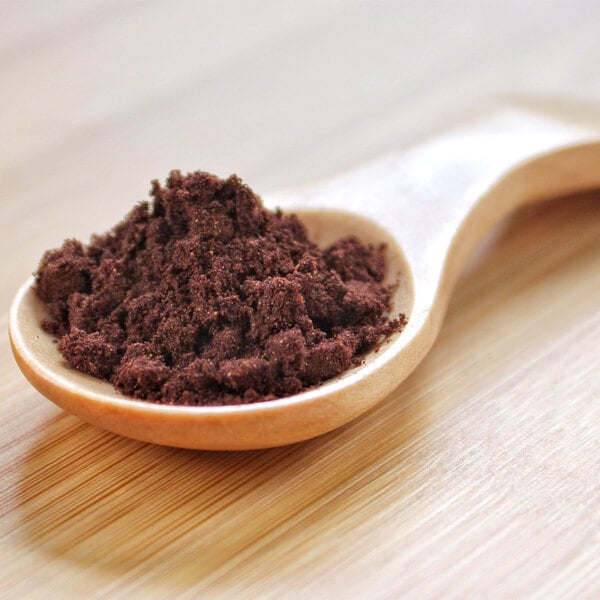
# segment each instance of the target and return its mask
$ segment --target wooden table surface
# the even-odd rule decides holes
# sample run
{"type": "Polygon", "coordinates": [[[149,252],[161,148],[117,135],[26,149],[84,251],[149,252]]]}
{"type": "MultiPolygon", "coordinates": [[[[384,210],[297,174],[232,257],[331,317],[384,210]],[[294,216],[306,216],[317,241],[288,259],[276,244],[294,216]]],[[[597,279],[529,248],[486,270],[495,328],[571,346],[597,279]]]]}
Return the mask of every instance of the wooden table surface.
{"type": "MultiPolygon", "coordinates": [[[[600,590],[600,192],[582,197],[558,200],[520,212],[497,228],[484,242],[458,284],[439,340],[417,371],[372,412],[341,429],[308,442],[271,450],[237,453],[194,452],[147,445],[102,431],[64,413],[31,389],[14,364],[5,335],[1,343],[0,498],[0,597],[5,598],[524,598],[599,598],[600,590]]],[[[533,2],[263,1],[26,1],[0,4],[0,299],[2,327],[6,330],[7,309],[19,284],[34,270],[43,251],[69,237],[87,238],[93,231],[105,231],[172,168],[209,170],[224,176],[235,170],[261,194],[321,178],[411,143],[485,108],[489,98],[512,98],[542,111],[568,107],[576,117],[600,125],[600,4],[594,0],[533,2]]]]}

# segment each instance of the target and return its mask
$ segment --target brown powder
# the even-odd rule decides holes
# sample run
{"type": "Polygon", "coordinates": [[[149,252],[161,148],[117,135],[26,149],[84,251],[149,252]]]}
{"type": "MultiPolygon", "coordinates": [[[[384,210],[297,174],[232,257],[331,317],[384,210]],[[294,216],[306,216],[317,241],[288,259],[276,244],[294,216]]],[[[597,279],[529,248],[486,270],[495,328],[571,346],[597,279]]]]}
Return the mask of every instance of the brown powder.
{"type": "Polygon", "coordinates": [[[153,181],[153,202],[138,204],[126,219],[105,235],[95,236],[87,247],[72,239],[44,255],[36,276],[36,293],[46,303],[50,318],[42,323],[45,330],[60,338],[59,349],[72,368],[108,380],[123,393],[141,399],[171,404],[208,405],[245,403],[290,395],[337,375],[360,361],[360,355],[405,324],[404,314],[393,320],[388,319],[391,291],[382,284],[385,269],[382,248],[362,245],[355,237],[343,238],[323,251],[308,240],[306,230],[296,216],[264,210],[259,198],[234,175],[224,181],[202,171],[185,176],[174,170],[163,187],[153,181]]]}

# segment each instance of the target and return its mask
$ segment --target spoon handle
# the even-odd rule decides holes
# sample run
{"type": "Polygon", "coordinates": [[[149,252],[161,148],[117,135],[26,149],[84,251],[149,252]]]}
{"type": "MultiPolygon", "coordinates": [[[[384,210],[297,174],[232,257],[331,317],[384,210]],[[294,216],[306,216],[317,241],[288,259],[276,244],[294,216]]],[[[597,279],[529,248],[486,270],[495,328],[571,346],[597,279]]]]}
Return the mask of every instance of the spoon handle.
{"type": "Polygon", "coordinates": [[[390,156],[279,202],[286,209],[296,206],[345,210],[364,216],[386,228],[400,243],[412,272],[415,295],[414,310],[411,319],[417,328],[420,313],[425,319],[432,312],[441,319],[444,310],[431,311],[433,304],[444,307],[450,290],[468,255],[493,224],[521,205],[600,186],[600,139],[596,133],[571,124],[516,110],[502,110],[402,153],[390,156]]]}

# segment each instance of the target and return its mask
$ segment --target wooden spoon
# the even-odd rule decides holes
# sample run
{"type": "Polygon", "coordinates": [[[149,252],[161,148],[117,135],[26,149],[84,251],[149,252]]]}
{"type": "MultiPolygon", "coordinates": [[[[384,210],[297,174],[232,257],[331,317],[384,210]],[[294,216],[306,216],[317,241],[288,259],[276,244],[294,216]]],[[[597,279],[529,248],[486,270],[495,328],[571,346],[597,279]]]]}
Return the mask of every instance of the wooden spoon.
{"type": "Polygon", "coordinates": [[[115,391],[110,384],[69,369],[52,339],[39,328],[45,309],[32,290],[33,278],[26,282],[17,294],[10,312],[9,332],[15,359],[28,380],[43,394],[59,406],[96,426],[139,440],[185,448],[234,450],[269,447],[305,440],[345,424],[378,403],[416,367],[431,347],[441,325],[452,286],[467,256],[492,225],[518,206],[600,186],[600,140],[590,132],[572,125],[517,111],[500,111],[399,155],[394,155],[310,189],[267,199],[266,205],[300,213],[316,242],[324,244],[352,232],[364,241],[387,242],[388,280],[400,282],[394,300],[394,312],[403,311],[410,317],[406,328],[365,359],[365,363],[326,383],[292,397],[248,405],[216,407],[167,406],[130,399],[115,391]]]}

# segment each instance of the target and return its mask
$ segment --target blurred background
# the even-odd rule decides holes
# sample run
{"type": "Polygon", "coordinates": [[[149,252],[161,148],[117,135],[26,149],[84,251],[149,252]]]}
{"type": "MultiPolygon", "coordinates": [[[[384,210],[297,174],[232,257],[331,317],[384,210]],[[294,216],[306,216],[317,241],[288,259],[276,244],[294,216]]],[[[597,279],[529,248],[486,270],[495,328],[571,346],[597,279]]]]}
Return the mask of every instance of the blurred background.
{"type": "MultiPolygon", "coordinates": [[[[376,409],[344,428],[303,444],[258,452],[232,454],[191,452],[143,444],[95,429],[45,401],[22,377],[10,355],[7,338],[0,346],[0,528],[6,597],[173,597],[178,589],[188,598],[350,598],[600,598],[599,561],[600,384],[597,351],[600,332],[599,194],[527,209],[505,224],[455,290],[440,338],[419,369],[376,409]]],[[[92,232],[106,231],[172,169],[210,171],[224,177],[235,171],[260,195],[325,178],[510,102],[600,125],[600,1],[589,0],[0,0],[0,305],[0,324],[7,329],[7,309],[17,288],[36,267],[43,252],[71,236],[85,240],[92,232]]]]}
{"type": "MultiPolygon", "coordinates": [[[[518,97],[538,105],[565,98],[593,104],[600,99],[600,4],[594,0],[424,0],[419,2],[396,0],[212,0],[167,2],[154,0],[5,0],[0,3],[0,193],[2,226],[22,227],[23,263],[28,268],[46,246],[59,244],[66,232],[79,237],[109,227],[137,200],[146,197],[151,178],[164,178],[171,169],[211,171],[224,176],[236,171],[260,194],[327,176],[389,150],[397,149],[484,108],[490,99],[518,97]],[[43,229],[17,222],[40,197],[57,209],[43,229]]],[[[8,271],[19,270],[11,284],[21,280],[25,268],[11,261],[8,271]]]]}

